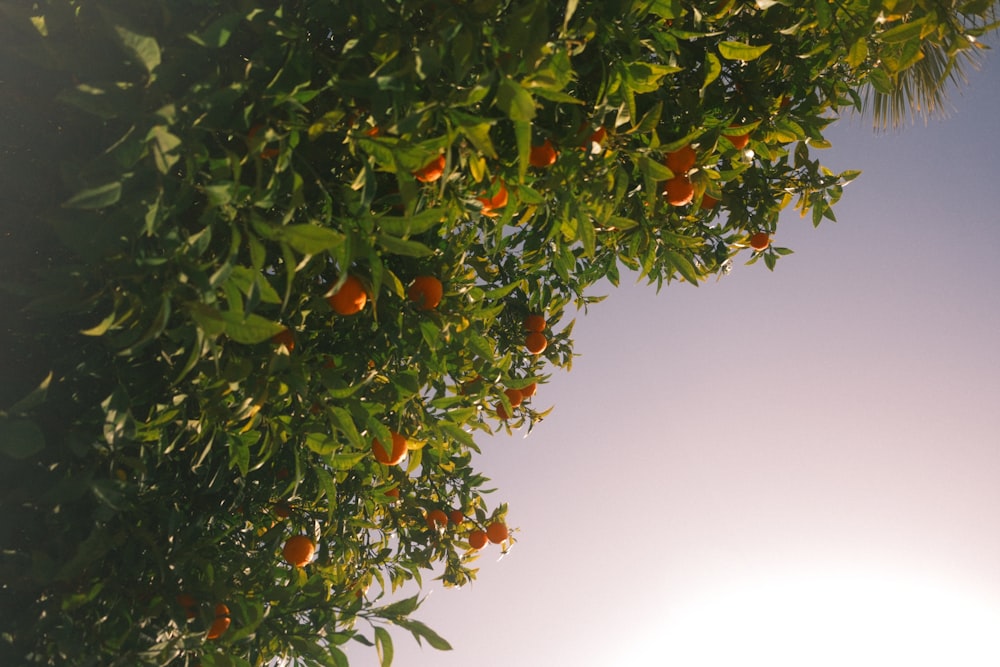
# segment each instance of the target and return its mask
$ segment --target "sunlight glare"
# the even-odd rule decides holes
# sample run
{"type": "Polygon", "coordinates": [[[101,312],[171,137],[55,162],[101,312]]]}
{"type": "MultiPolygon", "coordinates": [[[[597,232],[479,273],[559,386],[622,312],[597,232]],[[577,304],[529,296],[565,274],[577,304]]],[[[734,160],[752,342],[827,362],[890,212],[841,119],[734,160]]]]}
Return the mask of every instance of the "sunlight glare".
{"type": "Polygon", "coordinates": [[[809,574],[777,576],[718,591],[699,604],[676,608],[662,621],[666,631],[655,638],[655,648],[631,664],[695,667],[822,667],[906,665],[910,667],[953,665],[971,667],[1000,665],[1000,605],[991,605],[969,593],[932,581],[883,573],[844,572],[837,574],[809,574]]]}

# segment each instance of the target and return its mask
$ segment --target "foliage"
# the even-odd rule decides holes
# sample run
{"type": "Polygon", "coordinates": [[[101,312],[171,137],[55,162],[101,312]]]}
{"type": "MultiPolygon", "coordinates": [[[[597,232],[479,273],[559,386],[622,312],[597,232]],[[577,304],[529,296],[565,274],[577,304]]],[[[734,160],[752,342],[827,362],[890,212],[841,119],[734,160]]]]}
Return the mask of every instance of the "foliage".
{"type": "Polygon", "coordinates": [[[276,657],[317,665],[346,665],[340,646],[354,640],[375,646],[385,665],[392,659],[391,624],[440,649],[449,644],[412,616],[419,600],[382,597],[432,571],[448,585],[466,585],[476,574],[468,536],[506,518],[506,505],[488,500],[487,480],[474,469],[475,434],[530,427],[545,416],[537,395],[515,407],[508,391],[543,382],[551,368],[570,368],[572,323],[564,314],[597,301],[587,289],[602,278],[616,284],[623,266],[659,286],[722,275],[741,252],[772,267],[787,248],[749,249],[753,234],[774,234],[781,210],[791,203],[818,225],[857,172],[831,173],[813,155],[839,108],[861,106],[860,90],[889,91],[927,48],[953,62],[983,30],[992,2],[885,1],[696,3],[679,0],[471,0],[145,0],[0,0],[5,160],[3,290],[8,381],[0,390],[4,522],[0,525],[4,664],[261,665],[276,657]],[[369,298],[360,313],[338,316],[327,301],[351,276],[360,280],[369,298]],[[300,569],[283,562],[282,546],[299,533],[318,544],[316,559],[300,569]],[[435,309],[407,297],[416,276],[436,276],[445,287],[435,309]],[[398,466],[377,462],[372,442],[391,443],[395,432],[409,440],[408,457],[398,466]],[[527,315],[544,313],[547,348],[537,355],[525,349],[527,315]],[[670,206],[661,194],[667,181],[688,178],[694,191],[690,205],[670,206]],[[667,154],[691,144],[697,164],[685,175],[666,167],[667,154]],[[425,514],[459,509],[465,517],[459,525],[427,522],[425,514]],[[205,640],[216,618],[232,618],[218,638],[205,640]]]}

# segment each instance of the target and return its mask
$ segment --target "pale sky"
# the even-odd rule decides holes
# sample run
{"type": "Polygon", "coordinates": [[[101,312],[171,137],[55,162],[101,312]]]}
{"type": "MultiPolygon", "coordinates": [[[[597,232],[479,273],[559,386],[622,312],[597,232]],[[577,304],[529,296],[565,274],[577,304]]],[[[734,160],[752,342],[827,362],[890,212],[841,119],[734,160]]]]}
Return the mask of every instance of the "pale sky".
{"type": "MultiPolygon", "coordinates": [[[[479,465],[511,507],[508,523],[519,528],[515,549],[497,563],[498,548],[484,550],[478,582],[461,590],[448,590],[427,578],[430,596],[416,616],[453,643],[451,653],[420,647],[402,630],[393,628],[397,667],[630,666],[713,667],[1000,665],[1000,180],[1000,71],[995,56],[954,100],[952,118],[875,137],[867,120],[841,120],[828,133],[835,147],[821,154],[832,169],[863,169],[835,209],[839,222],[813,227],[790,210],[774,242],[796,250],[771,273],[760,263],[698,288],[674,283],[660,293],[623,275],[623,286],[577,321],[575,366],[538,389],[534,402],[556,410],[528,437],[482,439],[479,465]]],[[[378,665],[374,649],[351,650],[352,666],[378,665]]]]}

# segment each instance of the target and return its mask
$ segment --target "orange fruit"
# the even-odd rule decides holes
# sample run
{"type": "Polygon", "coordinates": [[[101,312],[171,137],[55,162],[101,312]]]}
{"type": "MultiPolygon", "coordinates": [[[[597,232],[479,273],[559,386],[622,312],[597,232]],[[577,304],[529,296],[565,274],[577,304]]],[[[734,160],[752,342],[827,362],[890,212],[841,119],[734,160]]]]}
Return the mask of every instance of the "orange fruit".
{"type": "Polygon", "coordinates": [[[508,389],[504,392],[507,397],[512,407],[518,407],[521,403],[523,399],[523,396],[521,391],[517,389],[508,389]]]}
{"type": "Polygon", "coordinates": [[[770,246],[770,237],[768,233],[764,232],[757,232],[751,236],[749,242],[752,249],[759,252],[764,250],[770,246]]]}
{"type": "Polygon", "coordinates": [[[487,526],[486,533],[490,542],[497,544],[501,543],[508,538],[509,534],[507,526],[502,522],[497,521],[487,526]]]}
{"type": "Polygon", "coordinates": [[[607,131],[602,125],[593,132],[589,138],[590,144],[602,144],[606,137],[607,131]]]}
{"type": "Polygon", "coordinates": [[[229,617],[229,610],[226,605],[219,603],[215,609],[215,619],[211,625],[207,635],[207,639],[216,639],[226,632],[230,626],[231,620],[229,617]]]}
{"type": "Polygon", "coordinates": [[[477,198],[482,204],[481,214],[491,217],[495,217],[499,215],[496,209],[505,207],[508,202],[508,193],[504,183],[502,181],[499,189],[493,197],[483,197],[477,198]]]}
{"type": "Polygon", "coordinates": [[[546,327],[546,322],[544,317],[539,314],[529,314],[524,321],[524,328],[530,332],[542,332],[546,327]]]}
{"type": "Polygon", "coordinates": [[[537,382],[532,382],[519,390],[523,398],[529,398],[535,394],[537,389],[537,382]]]}
{"type": "Polygon", "coordinates": [[[276,516],[283,519],[291,516],[292,511],[291,506],[286,502],[282,501],[275,504],[273,508],[273,511],[276,516]]]}
{"type": "Polygon", "coordinates": [[[685,176],[676,176],[667,181],[664,191],[668,203],[674,206],[680,206],[685,205],[691,202],[694,196],[694,187],[690,180],[685,176]]]}
{"type": "MultiPolygon", "coordinates": [[[[749,142],[749,134],[747,133],[731,135],[723,133],[723,134],[733,145],[737,150],[741,150],[745,148],[749,142]]],[[[729,126],[734,127],[739,126],[734,123],[729,126]]]]}
{"type": "Polygon", "coordinates": [[[477,550],[483,548],[488,543],[488,536],[485,531],[477,529],[473,531],[469,534],[468,541],[470,547],[477,550]]]}
{"type": "Polygon", "coordinates": [[[407,451],[407,442],[404,436],[391,430],[392,442],[392,448],[390,453],[377,438],[372,441],[372,451],[375,458],[378,462],[388,465],[397,465],[405,458],[407,451]]]}
{"type": "Polygon", "coordinates": [[[293,332],[290,329],[286,328],[276,334],[271,339],[272,343],[278,346],[284,346],[288,352],[292,352],[295,347],[295,340],[293,332]]]}
{"type": "Polygon", "coordinates": [[[455,509],[450,512],[448,516],[450,522],[455,525],[459,525],[464,522],[465,518],[464,514],[461,510],[455,509]]]}
{"type": "MultiPolygon", "coordinates": [[[[261,158],[265,160],[271,159],[277,156],[280,152],[278,148],[274,147],[267,148],[262,146],[259,153],[261,158]]],[[[260,124],[256,124],[248,131],[248,139],[254,139],[259,132],[265,127],[260,124]]]]}
{"type": "Polygon", "coordinates": [[[385,492],[386,496],[391,498],[398,499],[400,495],[400,491],[399,487],[395,487],[385,492]]]}
{"type": "Polygon", "coordinates": [[[443,510],[435,509],[428,512],[425,518],[428,525],[433,531],[438,527],[446,527],[448,523],[448,517],[443,510]]]}
{"type": "Polygon", "coordinates": [[[367,293],[361,281],[353,275],[349,275],[338,291],[328,297],[327,300],[332,309],[337,313],[344,316],[356,314],[363,309],[367,301],[367,293]]]}
{"type": "Polygon", "coordinates": [[[665,165],[677,176],[684,175],[696,164],[696,152],[689,144],[675,151],[667,153],[665,165]]]}
{"type": "Polygon", "coordinates": [[[497,402],[495,406],[495,410],[497,414],[498,418],[505,421],[511,418],[511,415],[503,404],[502,402],[497,402]]]}
{"type": "Polygon", "coordinates": [[[313,557],[315,550],[315,545],[310,538],[304,535],[296,535],[287,540],[282,550],[283,558],[290,564],[295,567],[301,567],[306,565],[313,557]]]}
{"type": "Polygon", "coordinates": [[[700,209],[709,210],[713,208],[719,204],[719,200],[713,197],[707,193],[705,193],[702,198],[700,205],[700,209]]]}
{"type": "Polygon", "coordinates": [[[542,145],[534,146],[530,149],[529,162],[533,167],[540,168],[544,168],[550,166],[556,162],[557,154],[550,140],[546,139],[542,145]]]}
{"type": "Polygon", "coordinates": [[[525,339],[525,344],[529,352],[533,354],[539,354],[546,349],[548,342],[546,338],[542,333],[536,332],[530,332],[525,339]]]}
{"type": "Polygon", "coordinates": [[[231,619],[227,617],[217,617],[213,622],[210,627],[207,635],[207,639],[212,640],[217,639],[228,630],[231,623],[231,619]]]}
{"type": "Polygon", "coordinates": [[[441,281],[433,276],[418,276],[413,281],[408,290],[408,298],[412,301],[416,303],[421,310],[434,310],[439,304],[443,295],[443,287],[441,281]]]}
{"type": "Polygon", "coordinates": [[[433,182],[441,178],[443,174],[446,162],[444,154],[439,156],[421,168],[413,172],[414,177],[419,181],[426,183],[433,182]]]}

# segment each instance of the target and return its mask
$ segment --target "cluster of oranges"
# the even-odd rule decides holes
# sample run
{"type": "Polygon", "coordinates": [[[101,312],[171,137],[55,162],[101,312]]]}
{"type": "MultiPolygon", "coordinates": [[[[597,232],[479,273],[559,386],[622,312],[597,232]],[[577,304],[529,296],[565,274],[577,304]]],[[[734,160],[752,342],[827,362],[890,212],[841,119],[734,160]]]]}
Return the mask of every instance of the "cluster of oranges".
{"type": "MultiPolygon", "coordinates": [[[[218,639],[228,630],[231,624],[230,611],[227,605],[220,603],[215,606],[214,613],[214,618],[205,637],[210,640],[218,639]]],[[[189,620],[194,619],[197,615],[198,601],[191,595],[187,593],[182,593],[176,596],[177,603],[184,609],[186,616],[189,620]]]]}
{"type": "Polygon", "coordinates": [[[544,316],[537,314],[532,314],[525,318],[524,325],[527,332],[525,339],[525,346],[530,353],[537,355],[542,353],[547,347],[548,341],[543,332],[547,325],[544,316]]]}
{"type": "MultiPolygon", "coordinates": [[[[332,310],[340,316],[349,316],[361,312],[366,306],[368,299],[368,292],[363,282],[356,276],[349,274],[336,292],[325,298],[332,310]]],[[[407,298],[416,304],[418,309],[428,311],[436,309],[443,298],[443,285],[437,277],[429,275],[421,275],[414,278],[408,289],[407,298]]],[[[296,343],[294,332],[286,327],[271,338],[273,344],[284,348],[290,353],[295,349],[296,343]]]]}
{"type": "MultiPolygon", "coordinates": [[[[697,162],[697,154],[691,145],[687,145],[666,154],[665,166],[673,173],[673,177],[666,181],[663,193],[669,204],[673,206],[681,206],[689,204],[694,199],[695,189],[689,175],[697,162]]],[[[743,150],[749,143],[749,133],[735,131],[730,134],[724,132],[723,136],[738,150],[743,150]]],[[[717,199],[705,193],[702,198],[701,208],[710,209],[719,203],[717,199]]],[[[729,127],[737,127],[735,124],[729,127]]]]}
{"type": "MultiPolygon", "coordinates": [[[[501,521],[494,521],[485,526],[485,530],[481,528],[474,528],[468,535],[467,540],[471,548],[475,550],[482,549],[488,542],[499,544],[508,539],[509,531],[505,523],[501,521]]],[[[440,509],[433,509],[425,513],[425,520],[430,530],[444,530],[450,524],[456,527],[461,526],[467,519],[461,510],[452,510],[448,513],[440,509]]]]}

